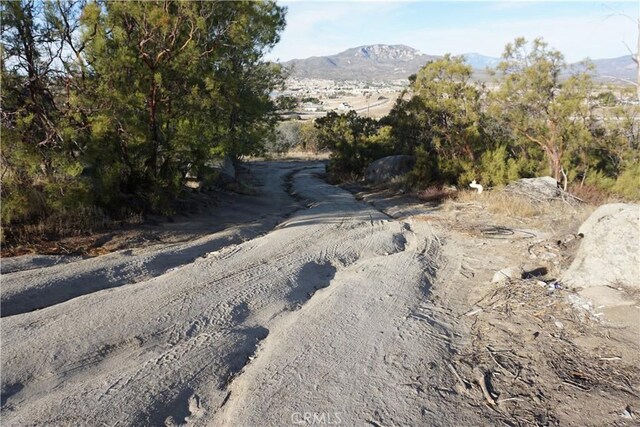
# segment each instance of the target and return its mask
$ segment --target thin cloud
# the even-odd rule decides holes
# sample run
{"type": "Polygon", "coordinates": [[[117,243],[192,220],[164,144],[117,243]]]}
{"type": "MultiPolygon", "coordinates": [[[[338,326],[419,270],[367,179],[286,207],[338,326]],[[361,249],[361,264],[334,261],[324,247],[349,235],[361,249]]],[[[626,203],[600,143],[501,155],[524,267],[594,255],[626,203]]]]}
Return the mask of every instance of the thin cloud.
{"type": "MultiPolygon", "coordinates": [[[[287,19],[288,25],[282,36],[281,43],[269,54],[269,58],[284,60],[334,54],[359,45],[380,43],[393,44],[405,44],[430,54],[478,52],[489,56],[500,56],[506,43],[519,36],[544,38],[554,47],[564,53],[569,61],[578,61],[588,56],[592,58],[613,57],[628,54],[623,42],[633,46],[637,36],[637,29],[629,20],[619,16],[609,16],[612,12],[599,4],[589,3],[564,4],[523,2],[462,3],[400,2],[289,2],[281,4],[290,7],[287,19]]],[[[616,6],[621,12],[635,14],[627,2],[616,6]]]]}
{"type": "Polygon", "coordinates": [[[586,57],[599,58],[625,55],[623,48],[624,35],[619,22],[612,20],[602,22],[595,19],[588,19],[582,18],[557,18],[500,22],[455,28],[439,29],[428,29],[404,33],[401,37],[404,43],[419,40],[430,40],[419,47],[422,51],[435,54],[477,52],[492,56],[500,56],[505,45],[521,35],[530,40],[536,37],[543,37],[552,47],[561,51],[569,61],[578,61],[586,57]],[[601,37],[603,33],[614,35],[606,38],[601,37]],[[615,40],[615,33],[619,34],[619,40],[615,40]]]}

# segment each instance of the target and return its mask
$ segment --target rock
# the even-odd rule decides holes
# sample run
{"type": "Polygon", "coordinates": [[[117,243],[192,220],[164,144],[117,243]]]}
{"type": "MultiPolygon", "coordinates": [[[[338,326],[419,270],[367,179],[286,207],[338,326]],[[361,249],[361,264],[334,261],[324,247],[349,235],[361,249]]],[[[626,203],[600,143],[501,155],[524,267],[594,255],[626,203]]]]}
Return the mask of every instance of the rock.
{"type": "Polygon", "coordinates": [[[495,273],[492,279],[492,283],[497,283],[511,279],[518,279],[522,278],[523,273],[521,269],[516,267],[509,267],[500,270],[495,273]]]}
{"type": "Polygon", "coordinates": [[[392,178],[403,175],[410,171],[413,167],[415,163],[415,159],[413,156],[403,155],[397,155],[381,158],[371,163],[367,168],[365,172],[365,177],[367,182],[377,184],[390,181],[392,178]]]}
{"type": "Polygon", "coordinates": [[[619,203],[604,205],[598,208],[582,225],[579,230],[583,237],[575,259],[562,277],[563,282],[571,286],[584,288],[596,286],[624,286],[640,290],[640,205],[619,203]]]}
{"type": "Polygon", "coordinates": [[[562,329],[564,328],[564,324],[562,322],[558,321],[554,321],[554,323],[558,329],[562,329]]]}
{"type": "Polygon", "coordinates": [[[196,179],[187,179],[184,185],[188,188],[192,189],[193,190],[200,190],[202,187],[202,181],[200,181],[196,179]]]}
{"type": "Polygon", "coordinates": [[[580,292],[581,296],[595,302],[599,306],[611,307],[632,306],[636,304],[636,301],[628,296],[625,292],[605,286],[599,286],[595,287],[590,287],[585,289],[580,292]]]}
{"type": "Polygon", "coordinates": [[[236,170],[233,161],[230,156],[225,156],[225,157],[217,161],[209,163],[207,166],[218,172],[218,178],[219,184],[226,185],[235,181],[236,179],[236,170]]]}
{"type": "Polygon", "coordinates": [[[526,178],[520,179],[507,185],[505,191],[524,195],[539,200],[553,200],[561,197],[564,192],[559,188],[556,180],[553,177],[547,176],[546,177],[526,178]]]}

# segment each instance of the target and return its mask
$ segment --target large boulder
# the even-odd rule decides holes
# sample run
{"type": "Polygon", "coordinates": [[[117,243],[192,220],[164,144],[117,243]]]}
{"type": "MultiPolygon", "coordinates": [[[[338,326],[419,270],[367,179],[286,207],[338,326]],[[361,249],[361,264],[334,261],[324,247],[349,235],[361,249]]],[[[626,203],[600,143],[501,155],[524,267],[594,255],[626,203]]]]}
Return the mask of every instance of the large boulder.
{"type": "Polygon", "coordinates": [[[551,200],[559,198],[562,196],[563,192],[558,186],[557,182],[553,177],[547,176],[545,177],[529,178],[525,178],[509,183],[505,189],[505,191],[527,196],[537,200],[551,200]]]}
{"type": "Polygon", "coordinates": [[[574,261],[562,277],[562,281],[570,286],[586,288],[600,286],[626,287],[640,290],[640,205],[619,203],[604,205],[598,208],[579,228],[579,232],[584,236],[574,261]]]}
{"type": "Polygon", "coordinates": [[[413,156],[403,155],[395,155],[382,158],[375,161],[368,166],[365,172],[365,178],[367,182],[377,184],[387,182],[395,177],[403,175],[410,171],[413,167],[415,163],[415,159],[413,156]]]}

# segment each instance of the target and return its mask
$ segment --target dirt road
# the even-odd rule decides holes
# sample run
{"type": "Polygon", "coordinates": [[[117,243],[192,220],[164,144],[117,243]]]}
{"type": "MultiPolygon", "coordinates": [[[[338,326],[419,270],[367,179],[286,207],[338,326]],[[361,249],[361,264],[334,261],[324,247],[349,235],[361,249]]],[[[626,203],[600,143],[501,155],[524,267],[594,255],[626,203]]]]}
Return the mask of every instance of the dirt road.
{"type": "Polygon", "coordinates": [[[24,260],[15,263],[2,277],[2,425],[256,425],[475,425],[489,423],[492,411],[500,414],[510,408],[491,409],[484,400],[480,385],[474,390],[456,361],[471,325],[460,318],[469,307],[464,282],[469,264],[477,263],[473,281],[487,282],[502,260],[479,264],[484,249],[474,244],[460,245],[421,219],[397,220],[339,188],[327,184],[318,176],[325,168],[319,163],[262,163],[253,166],[268,200],[252,223],[231,227],[190,242],[120,252],[38,268],[24,260]]]}

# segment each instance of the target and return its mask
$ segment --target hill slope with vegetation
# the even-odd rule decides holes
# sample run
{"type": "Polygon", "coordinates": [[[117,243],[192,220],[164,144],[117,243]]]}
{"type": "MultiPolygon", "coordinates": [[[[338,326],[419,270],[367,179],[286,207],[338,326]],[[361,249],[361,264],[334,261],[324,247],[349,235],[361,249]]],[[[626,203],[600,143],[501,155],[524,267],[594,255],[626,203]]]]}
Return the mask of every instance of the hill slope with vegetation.
{"type": "Polygon", "coordinates": [[[495,84],[491,90],[471,80],[473,70],[462,58],[449,56],[430,62],[410,78],[410,87],[399,99],[389,115],[379,120],[359,116],[353,112],[342,115],[331,113],[315,122],[316,138],[320,148],[327,147],[333,151],[329,169],[335,180],[362,176],[367,164],[376,159],[391,154],[408,154],[416,157],[416,164],[408,179],[415,185],[466,185],[473,180],[478,180],[486,186],[501,185],[518,178],[551,175],[565,187],[583,193],[591,192],[613,194],[630,199],[639,199],[640,165],[640,107],[618,103],[612,91],[595,85],[588,71],[574,73],[568,78],[561,77],[569,69],[561,53],[551,48],[540,38],[530,43],[520,38],[507,45],[502,60],[493,71],[495,84]]]}

